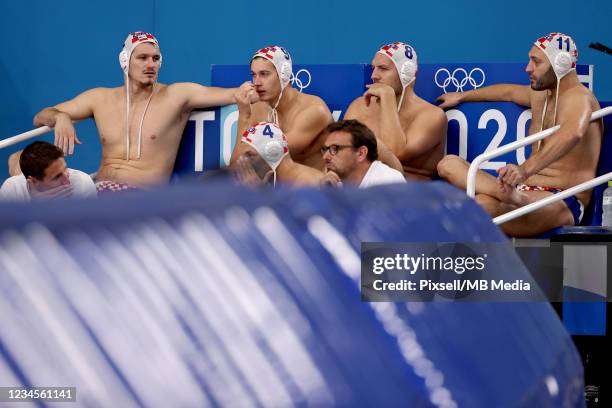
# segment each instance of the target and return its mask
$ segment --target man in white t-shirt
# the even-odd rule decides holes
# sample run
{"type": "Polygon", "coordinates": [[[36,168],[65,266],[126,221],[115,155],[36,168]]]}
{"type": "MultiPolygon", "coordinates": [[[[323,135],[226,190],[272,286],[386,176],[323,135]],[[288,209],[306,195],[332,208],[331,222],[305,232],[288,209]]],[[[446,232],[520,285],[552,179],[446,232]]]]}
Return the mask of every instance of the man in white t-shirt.
{"type": "Polygon", "coordinates": [[[0,189],[0,201],[27,201],[39,199],[59,199],[73,197],[97,197],[95,186],[90,176],[80,171],[67,168],[62,150],[52,144],[42,141],[36,141],[27,146],[22,152],[19,162],[22,174],[11,177],[5,181],[0,189]]]}
{"type": "Polygon", "coordinates": [[[378,160],[376,138],[369,128],[357,120],[343,120],[330,124],[327,128],[328,135],[321,150],[325,164],[325,172],[321,184],[335,186],[345,184],[357,185],[360,189],[382,184],[405,183],[406,181],[403,174],[378,160]]]}

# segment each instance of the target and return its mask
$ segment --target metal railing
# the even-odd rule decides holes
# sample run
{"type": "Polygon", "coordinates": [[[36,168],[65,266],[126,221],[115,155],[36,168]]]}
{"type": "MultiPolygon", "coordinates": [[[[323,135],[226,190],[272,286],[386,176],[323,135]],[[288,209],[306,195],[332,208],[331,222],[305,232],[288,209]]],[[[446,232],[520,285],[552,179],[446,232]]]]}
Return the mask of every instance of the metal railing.
{"type": "MultiPolygon", "coordinates": [[[[476,187],[476,175],[481,164],[491,159],[515,150],[522,147],[539,141],[555,133],[560,128],[560,124],[542,131],[494,150],[484,153],[476,157],[471,163],[468,171],[467,180],[466,192],[469,197],[474,198],[476,187]]],[[[612,179],[612,172],[606,174],[566,190],[512,211],[496,218],[492,221],[498,225],[513,219],[562,199],[604,183],[612,179]]],[[[592,113],[591,117],[591,121],[597,120],[612,113],[612,105],[592,113]]]]}
{"type": "Polygon", "coordinates": [[[612,171],[606,174],[590,180],[563,191],[516,209],[493,219],[493,222],[497,225],[501,224],[553,203],[594,187],[612,180],[612,171]]]}
{"type": "Polygon", "coordinates": [[[0,141],[0,149],[5,148],[23,141],[42,135],[51,131],[53,129],[47,126],[43,126],[5,139],[0,141]]]}
{"type": "MultiPolygon", "coordinates": [[[[0,149],[8,147],[21,142],[47,133],[53,131],[53,128],[46,126],[42,126],[20,134],[0,140],[0,149]]],[[[80,120],[71,122],[74,124],[81,122],[80,120]]]]}

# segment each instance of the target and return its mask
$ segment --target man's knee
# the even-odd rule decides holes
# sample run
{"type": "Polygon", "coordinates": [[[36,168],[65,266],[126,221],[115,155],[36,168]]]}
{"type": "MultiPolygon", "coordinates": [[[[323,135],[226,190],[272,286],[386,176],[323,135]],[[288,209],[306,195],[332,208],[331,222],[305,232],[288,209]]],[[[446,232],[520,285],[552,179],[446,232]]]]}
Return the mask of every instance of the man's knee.
{"type": "Polygon", "coordinates": [[[444,179],[447,180],[454,174],[456,173],[456,170],[459,165],[466,163],[463,159],[458,156],[454,155],[447,155],[441,159],[437,166],[437,171],[439,176],[444,179]]]}

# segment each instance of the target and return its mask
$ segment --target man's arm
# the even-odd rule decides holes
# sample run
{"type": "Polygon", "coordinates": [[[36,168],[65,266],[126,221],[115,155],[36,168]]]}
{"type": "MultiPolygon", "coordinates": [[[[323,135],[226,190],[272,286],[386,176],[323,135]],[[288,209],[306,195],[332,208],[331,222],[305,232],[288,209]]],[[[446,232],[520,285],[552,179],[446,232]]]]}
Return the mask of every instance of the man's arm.
{"type": "Polygon", "coordinates": [[[187,99],[187,109],[192,110],[192,109],[212,107],[223,106],[235,103],[234,95],[238,88],[231,88],[209,87],[194,83],[176,83],[176,84],[171,85],[185,95],[187,99]]]}
{"type": "Polygon", "coordinates": [[[443,142],[447,132],[447,126],[448,122],[446,116],[443,111],[436,109],[435,111],[424,113],[415,119],[410,128],[410,133],[407,138],[407,142],[399,152],[398,157],[401,162],[412,160],[431,150],[437,145],[443,142]]]}
{"type": "Polygon", "coordinates": [[[390,86],[378,83],[375,83],[367,86],[368,88],[364,94],[364,100],[367,107],[371,103],[380,103],[380,109],[379,128],[376,137],[382,140],[395,156],[399,156],[399,154],[408,142],[407,138],[402,128],[399,116],[395,92],[390,86]]]}
{"type": "Polygon", "coordinates": [[[377,144],[378,160],[379,160],[387,165],[392,168],[399,171],[403,174],[403,169],[402,165],[400,161],[391,151],[385,144],[381,139],[377,139],[377,144]]]}
{"type": "Polygon", "coordinates": [[[441,101],[440,108],[445,109],[453,107],[461,103],[466,102],[499,101],[513,102],[523,106],[530,107],[530,87],[521,85],[509,84],[497,84],[481,88],[464,92],[452,92],[446,93],[438,97],[435,101],[441,101]]]}
{"type": "Polygon", "coordinates": [[[295,158],[299,156],[317,137],[327,126],[332,120],[331,114],[325,107],[318,105],[311,105],[298,114],[295,119],[290,128],[286,130],[283,129],[288,141],[289,149],[291,156],[295,158]]]}
{"type": "MultiPolygon", "coordinates": [[[[314,105],[306,108],[297,115],[289,130],[282,129],[288,141],[289,151],[292,157],[298,157],[326,127],[332,120],[330,113],[322,106],[314,105]]],[[[248,105],[244,106],[245,114],[243,115],[243,107],[239,103],[239,118],[237,130],[238,133],[236,142],[230,163],[230,167],[233,167],[241,152],[241,149],[239,141],[243,131],[251,125],[254,120],[250,113],[250,106],[247,110],[248,105]]]]}
{"type": "Polygon", "coordinates": [[[278,181],[297,187],[314,187],[319,186],[324,175],[324,173],[311,167],[298,163],[292,160],[287,163],[283,161],[277,170],[278,181]]]}
{"type": "Polygon", "coordinates": [[[506,165],[498,170],[500,180],[507,184],[514,186],[523,182],[530,177],[566,155],[572,148],[576,146],[585,134],[589,126],[592,110],[588,96],[582,93],[577,93],[574,95],[567,95],[563,105],[559,109],[559,116],[560,129],[547,139],[547,143],[543,145],[542,149],[532,153],[528,160],[519,166],[513,165],[506,165]]]}
{"type": "Polygon", "coordinates": [[[236,91],[234,94],[234,98],[237,105],[239,114],[236,131],[236,141],[230,160],[230,167],[234,168],[242,152],[242,148],[240,143],[242,135],[247,128],[256,123],[256,119],[253,114],[253,105],[259,101],[259,98],[252,83],[247,81],[242,84],[236,91]]]}
{"type": "Polygon", "coordinates": [[[101,92],[101,88],[96,88],[84,92],[70,100],[59,104],[54,107],[47,107],[35,115],[33,122],[35,127],[48,126],[54,129],[55,137],[54,144],[62,149],[65,154],[73,154],[75,141],[79,145],[81,143],[77,136],[72,122],[88,118],[93,116],[96,100],[101,92]]]}
{"type": "MultiPolygon", "coordinates": [[[[378,159],[382,162],[391,167],[403,173],[403,168],[400,161],[397,157],[387,145],[381,138],[377,137],[377,143],[378,159]]],[[[357,98],[350,104],[345,114],[344,119],[349,120],[349,119],[360,120],[360,104],[361,106],[364,100],[361,98],[357,98]]]]}

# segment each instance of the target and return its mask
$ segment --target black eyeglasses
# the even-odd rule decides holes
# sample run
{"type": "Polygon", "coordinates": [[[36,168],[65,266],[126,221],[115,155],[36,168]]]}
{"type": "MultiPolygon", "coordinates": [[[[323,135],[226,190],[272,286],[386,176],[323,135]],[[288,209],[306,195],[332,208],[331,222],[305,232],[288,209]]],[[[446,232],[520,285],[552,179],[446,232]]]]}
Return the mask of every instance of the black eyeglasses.
{"type": "Polygon", "coordinates": [[[354,146],[352,145],[345,145],[331,144],[333,145],[326,146],[322,146],[320,150],[322,155],[329,151],[329,153],[333,156],[334,156],[341,150],[345,148],[354,148],[354,146]]]}

